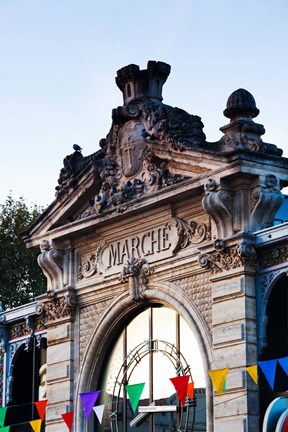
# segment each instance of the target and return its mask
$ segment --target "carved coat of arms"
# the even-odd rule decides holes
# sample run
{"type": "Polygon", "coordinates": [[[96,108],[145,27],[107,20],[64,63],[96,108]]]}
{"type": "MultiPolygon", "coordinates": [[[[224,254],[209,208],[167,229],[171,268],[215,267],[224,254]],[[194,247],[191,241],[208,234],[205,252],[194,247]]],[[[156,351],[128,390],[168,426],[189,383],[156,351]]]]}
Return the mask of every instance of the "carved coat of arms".
{"type": "Polygon", "coordinates": [[[145,129],[142,123],[138,121],[130,120],[123,126],[118,139],[119,153],[121,160],[122,171],[125,177],[129,178],[137,174],[141,170],[143,162],[143,152],[146,146],[145,140],[142,132],[146,130],[145,129]]]}

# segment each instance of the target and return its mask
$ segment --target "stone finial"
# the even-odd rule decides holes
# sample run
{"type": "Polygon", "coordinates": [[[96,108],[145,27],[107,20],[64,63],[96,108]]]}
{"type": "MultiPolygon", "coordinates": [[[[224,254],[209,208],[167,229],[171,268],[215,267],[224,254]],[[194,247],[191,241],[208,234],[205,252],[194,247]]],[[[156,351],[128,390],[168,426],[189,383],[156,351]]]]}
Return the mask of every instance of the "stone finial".
{"type": "Polygon", "coordinates": [[[117,71],[116,83],[120,90],[122,91],[124,104],[128,103],[134,99],[142,97],[146,97],[162,101],[162,88],[170,73],[171,66],[163,62],[149,61],[146,70],[140,70],[139,66],[132,64],[124,67],[117,71]]]}
{"type": "Polygon", "coordinates": [[[220,141],[221,147],[224,152],[228,151],[242,150],[276,155],[280,157],[283,151],[273,144],[266,143],[262,141],[261,137],[265,132],[265,128],[260,124],[254,122],[253,118],[257,116],[260,112],[256,105],[254,97],[246,89],[238,89],[231,94],[228,98],[226,108],[223,113],[227,117],[230,119],[230,123],[220,128],[220,129],[224,134],[220,141]]]}
{"type": "Polygon", "coordinates": [[[256,106],[255,100],[251,93],[244,89],[240,88],[232,93],[228,98],[226,108],[223,113],[228,118],[232,119],[235,117],[242,116],[255,118],[254,117],[258,116],[260,111],[256,106]]]}

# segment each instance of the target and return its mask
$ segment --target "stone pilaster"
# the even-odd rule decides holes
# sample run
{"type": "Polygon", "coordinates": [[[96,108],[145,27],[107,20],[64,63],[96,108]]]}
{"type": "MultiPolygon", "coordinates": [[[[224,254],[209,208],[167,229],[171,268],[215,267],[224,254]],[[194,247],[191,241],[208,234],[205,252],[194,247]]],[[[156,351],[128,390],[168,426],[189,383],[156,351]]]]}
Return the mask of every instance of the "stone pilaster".
{"type": "Polygon", "coordinates": [[[71,287],[68,288],[60,293],[54,294],[39,306],[46,319],[48,347],[47,350],[47,397],[49,406],[46,417],[46,432],[66,432],[68,428],[60,415],[73,410],[73,388],[74,358],[73,354],[74,334],[74,322],[75,290],[71,287]]]}
{"type": "Polygon", "coordinates": [[[258,391],[257,387],[247,374],[245,367],[257,363],[256,299],[255,280],[255,265],[256,255],[252,244],[246,241],[239,244],[226,247],[224,243],[215,243],[218,250],[199,255],[199,264],[210,272],[212,285],[212,317],[213,357],[212,370],[229,368],[226,384],[226,390],[220,397],[214,392],[214,432],[226,432],[230,431],[239,432],[247,432],[253,430],[259,430],[258,419],[258,391]]]}

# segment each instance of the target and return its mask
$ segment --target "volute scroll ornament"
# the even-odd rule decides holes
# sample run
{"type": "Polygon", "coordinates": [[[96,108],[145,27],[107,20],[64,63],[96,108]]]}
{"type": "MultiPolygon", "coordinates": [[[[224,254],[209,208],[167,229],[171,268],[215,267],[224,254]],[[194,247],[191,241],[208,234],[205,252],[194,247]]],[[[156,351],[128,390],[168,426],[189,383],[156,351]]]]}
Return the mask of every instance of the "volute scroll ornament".
{"type": "Polygon", "coordinates": [[[251,219],[251,224],[250,229],[252,233],[258,230],[264,229],[273,225],[273,221],[276,213],[284,201],[284,197],[280,190],[279,180],[277,178],[274,174],[269,174],[262,180],[260,180],[259,185],[252,189],[250,197],[251,219]]]}
{"type": "Polygon", "coordinates": [[[209,214],[216,224],[218,237],[221,238],[225,238],[233,234],[233,213],[232,204],[233,196],[231,192],[227,190],[217,190],[218,187],[216,181],[213,179],[209,179],[205,186],[205,195],[202,200],[202,205],[204,210],[209,214]]]}
{"type": "Polygon", "coordinates": [[[47,279],[47,291],[53,291],[62,288],[63,284],[63,272],[62,268],[63,264],[63,253],[57,249],[53,248],[47,240],[43,240],[40,247],[42,253],[38,257],[38,263],[47,279]]]}

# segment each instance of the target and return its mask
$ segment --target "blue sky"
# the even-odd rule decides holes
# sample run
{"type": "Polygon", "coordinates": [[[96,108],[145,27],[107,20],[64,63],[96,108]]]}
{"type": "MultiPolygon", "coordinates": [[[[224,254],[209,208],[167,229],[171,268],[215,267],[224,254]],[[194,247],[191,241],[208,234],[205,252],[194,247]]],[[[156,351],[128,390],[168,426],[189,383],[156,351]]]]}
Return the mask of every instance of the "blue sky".
{"type": "Polygon", "coordinates": [[[108,134],[111,124],[111,110],[122,104],[122,95],[115,83],[116,70],[131,63],[139,65],[141,69],[146,68],[148,60],[163,61],[171,65],[171,73],[163,89],[164,102],[200,116],[204,124],[204,131],[208,141],[216,141],[223,135],[218,129],[229,121],[223,115],[227,99],[232,92],[241,87],[251,92],[261,113],[254,121],[264,125],[266,132],[262,140],[275,144],[284,150],[284,156],[288,157],[287,127],[288,119],[288,24],[288,0],[148,0],[140,2],[129,0],[115,1],[79,0],[0,0],[0,143],[1,147],[0,202],[4,202],[10,190],[15,198],[23,196],[27,202],[45,206],[53,201],[59,173],[66,155],[72,153],[72,143],[81,144],[84,156],[98,150],[99,140],[108,134]]]}

